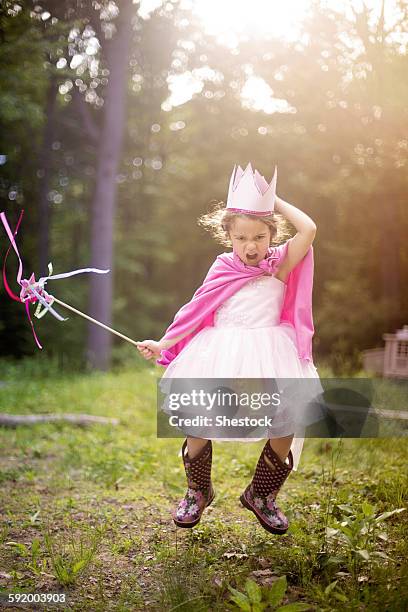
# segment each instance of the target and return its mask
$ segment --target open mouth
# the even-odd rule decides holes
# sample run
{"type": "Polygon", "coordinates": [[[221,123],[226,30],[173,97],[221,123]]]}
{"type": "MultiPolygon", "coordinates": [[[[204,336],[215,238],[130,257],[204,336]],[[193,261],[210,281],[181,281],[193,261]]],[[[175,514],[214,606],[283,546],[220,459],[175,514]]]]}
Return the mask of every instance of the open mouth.
{"type": "Polygon", "coordinates": [[[253,261],[257,259],[257,254],[253,254],[251,255],[247,254],[247,256],[246,256],[249,261],[253,261]]]}

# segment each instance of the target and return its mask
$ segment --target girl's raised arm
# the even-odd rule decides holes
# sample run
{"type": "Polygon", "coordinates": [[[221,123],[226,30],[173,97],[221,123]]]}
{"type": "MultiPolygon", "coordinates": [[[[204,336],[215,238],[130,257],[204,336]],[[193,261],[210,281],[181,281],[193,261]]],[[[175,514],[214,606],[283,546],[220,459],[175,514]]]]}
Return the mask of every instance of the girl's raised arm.
{"type": "Polygon", "coordinates": [[[313,242],[318,227],[308,215],[293,205],[276,196],[275,201],[275,211],[286,217],[294,226],[297,230],[297,234],[288,241],[288,247],[286,256],[279,267],[279,271],[277,275],[281,280],[285,281],[287,276],[292,269],[301,261],[308,251],[313,242]]]}

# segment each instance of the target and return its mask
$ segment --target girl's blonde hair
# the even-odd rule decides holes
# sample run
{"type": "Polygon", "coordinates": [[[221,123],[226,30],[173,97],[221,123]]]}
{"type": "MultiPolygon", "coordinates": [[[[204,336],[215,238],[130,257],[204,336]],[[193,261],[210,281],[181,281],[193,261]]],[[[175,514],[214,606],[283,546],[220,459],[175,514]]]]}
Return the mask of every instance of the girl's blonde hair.
{"type": "Polygon", "coordinates": [[[200,216],[197,221],[200,226],[211,233],[218,242],[225,246],[232,247],[232,242],[229,236],[234,219],[239,218],[244,218],[257,219],[265,223],[270,231],[270,245],[279,244],[290,236],[290,234],[285,220],[280,214],[272,213],[271,215],[254,217],[254,215],[228,211],[224,202],[215,202],[209,212],[200,216]]]}

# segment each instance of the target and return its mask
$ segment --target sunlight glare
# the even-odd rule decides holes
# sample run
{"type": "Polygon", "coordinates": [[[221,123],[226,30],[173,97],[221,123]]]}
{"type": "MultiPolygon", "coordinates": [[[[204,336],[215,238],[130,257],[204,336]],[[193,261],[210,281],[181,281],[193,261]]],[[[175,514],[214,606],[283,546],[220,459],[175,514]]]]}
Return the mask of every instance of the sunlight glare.
{"type": "Polygon", "coordinates": [[[260,111],[261,110],[267,114],[271,114],[275,112],[287,113],[291,112],[295,112],[295,109],[289,105],[287,101],[283,99],[274,98],[272,89],[263,78],[255,76],[250,76],[246,81],[241,91],[241,98],[243,107],[246,108],[260,111]]]}
{"type": "MultiPolygon", "coordinates": [[[[214,37],[219,45],[230,50],[233,54],[238,55],[240,44],[251,39],[276,39],[285,42],[307,42],[307,34],[303,29],[308,12],[312,9],[312,0],[286,0],[282,2],[270,0],[196,0],[180,0],[178,6],[183,11],[192,11],[202,24],[202,30],[208,35],[214,37]]],[[[262,111],[268,114],[275,112],[297,112],[284,100],[274,98],[270,85],[263,79],[251,73],[247,73],[247,79],[241,91],[241,99],[244,107],[262,111]]],[[[170,74],[167,80],[169,85],[170,95],[162,105],[162,109],[167,111],[190,100],[195,94],[202,92],[205,80],[212,80],[196,68],[183,74],[170,74]]],[[[367,20],[372,24],[378,22],[383,4],[381,0],[320,0],[321,5],[345,15],[352,21],[356,20],[353,11],[360,13],[366,8],[368,12],[367,20]]],[[[140,0],[139,16],[149,19],[156,8],[168,10],[170,3],[163,0],[140,0]]],[[[385,25],[392,26],[401,17],[397,0],[389,0],[385,5],[385,25]]],[[[393,39],[401,43],[401,47],[406,53],[407,33],[392,32],[393,39]]],[[[274,79],[281,80],[277,71],[274,79]]],[[[189,22],[186,18],[178,23],[189,22]]]]}
{"type": "Polygon", "coordinates": [[[247,34],[280,37],[290,40],[295,40],[299,33],[299,27],[310,4],[310,0],[285,0],[285,2],[274,2],[270,0],[253,0],[249,2],[245,0],[195,0],[192,4],[192,9],[200,18],[207,33],[216,36],[219,42],[228,46],[237,46],[239,35],[243,36],[247,34]]]}

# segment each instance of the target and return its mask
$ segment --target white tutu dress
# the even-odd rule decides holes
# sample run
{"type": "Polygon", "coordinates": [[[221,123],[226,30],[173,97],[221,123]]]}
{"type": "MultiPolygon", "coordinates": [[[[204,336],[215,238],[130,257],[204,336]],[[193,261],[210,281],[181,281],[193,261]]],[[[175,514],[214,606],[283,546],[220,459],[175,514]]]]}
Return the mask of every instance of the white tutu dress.
{"type": "MultiPolygon", "coordinates": [[[[313,363],[299,359],[295,343],[295,331],[289,324],[279,324],[286,286],[285,283],[273,276],[263,275],[250,280],[219,307],[214,315],[214,326],[205,328],[198,332],[168,366],[162,376],[161,389],[166,390],[166,379],[179,378],[258,378],[320,378],[313,363]]],[[[291,447],[294,460],[294,470],[297,468],[304,441],[296,432],[291,447]]],[[[219,441],[258,441],[263,438],[216,438],[219,441]]]]}

